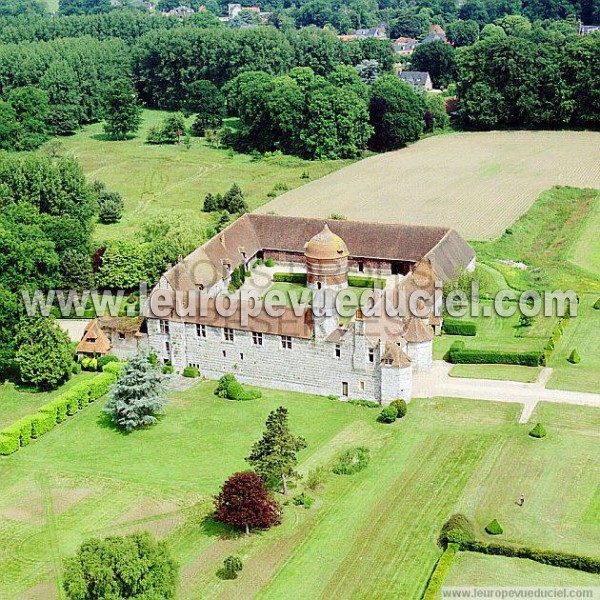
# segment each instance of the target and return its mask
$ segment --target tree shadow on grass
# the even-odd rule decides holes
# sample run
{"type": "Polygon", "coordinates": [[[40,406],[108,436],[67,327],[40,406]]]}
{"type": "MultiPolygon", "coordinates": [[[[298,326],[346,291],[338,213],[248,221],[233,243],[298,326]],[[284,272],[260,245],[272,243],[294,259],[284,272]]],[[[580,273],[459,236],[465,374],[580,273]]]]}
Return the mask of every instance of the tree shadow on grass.
{"type": "Polygon", "coordinates": [[[108,142],[116,142],[129,141],[134,139],[137,137],[134,135],[128,135],[124,140],[113,137],[105,133],[98,133],[90,136],[89,138],[97,141],[108,142]]]}
{"type": "Polygon", "coordinates": [[[103,429],[112,430],[112,431],[121,435],[124,437],[130,435],[130,434],[123,429],[117,426],[114,422],[109,414],[102,411],[98,416],[96,421],[98,426],[103,429]]]}
{"type": "Polygon", "coordinates": [[[201,522],[201,528],[203,533],[211,537],[214,537],[223,540],[231,540],[238,539],[244,535],[244,533],[219,522],[214,519],[214,514],[205,515],[201,522]]]}

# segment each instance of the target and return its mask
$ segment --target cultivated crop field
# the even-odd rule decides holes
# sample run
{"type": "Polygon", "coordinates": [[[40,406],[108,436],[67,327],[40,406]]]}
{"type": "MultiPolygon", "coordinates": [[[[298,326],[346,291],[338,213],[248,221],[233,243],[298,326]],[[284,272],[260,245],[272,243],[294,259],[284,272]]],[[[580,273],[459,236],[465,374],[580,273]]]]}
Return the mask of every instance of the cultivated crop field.
{"type": "Polygon", "coordinates": [[[326,217],[333,213],[343,213],[348,219],[451,226],[468,240],[483,240],[497,237],[528,209],[541,192],[555,185],[600,188],[600,133],[563,131],[506,131],[502,132],[458,133],[430,137],[404,149],[368,158],[312,183],[282,195],[259,210],[284,215],[326,217]]]}
{"type": "MultiPolygon", "coordinates": [[[[532,425],[518,425],[519,405],[456,399],[413,400],[404,419],[390,426],[375,422],[378,411],[315,396],[265,390],[263,399],[240,403],[214,397],[215,382],[201,382],[185,392],[174,393],[167,414],[155,427],[126,436],[110,427],[102,412],[102,402],[96,402],[26,448],[0,460],[0,539],[0,598],[48,600],[61,597],[62,563],[85,538],[145,530],[167,541],[181,566],[179,598],[189,600],[201,598],[349,598],[354,597],[419,599],[440,553],[435,540],[443,522],[458,509],[473,520],[480,535],[491,518],[498,518],[504,527],[503,540],[592,555],[597,553],[599,502],[597,448],[600,412],[591,408],[540,404],[531,420],[542,420],[549,433],[542,441],[526,436],[532,425]],[[282,525],[264,533],[236,536],[211,519],[211,499],[226,476],[248,467],[244,460],[252,443],[260,436],[268,412],[281,404],[289,408],[292,431],[305,437],[309,446],[300,455],[300,472],[331,463],[346,448],[364,444],[372,450],[368,468],[352,476],[329,475],[322,488],[309,494],[317,500],[309,510],[287,503],[282,525]],[[245,568],[236,581],[222,581],[214,573],[232,551],[242,556],[245,568]],[[528,501],[522,509],[514,503],[522,492],[528,501]]],[[[589,576],[570,573],[572,583],[589,584],[589,576]]],[[[305,489],[301,480],[293,494],[305,489]]]]}

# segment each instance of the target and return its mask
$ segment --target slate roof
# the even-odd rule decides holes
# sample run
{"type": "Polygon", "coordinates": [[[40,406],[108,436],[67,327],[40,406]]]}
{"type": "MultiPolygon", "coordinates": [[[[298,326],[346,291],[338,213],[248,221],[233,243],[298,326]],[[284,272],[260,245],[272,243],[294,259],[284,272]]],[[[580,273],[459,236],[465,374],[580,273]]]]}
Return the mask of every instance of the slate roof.
{"type": "Polygon", "coordinates": [[[400,79],[404,81],[413,85],[418,85],[422,86],[426,85],[427,81],[430,77],[428,72],[410,71],[402,71],[399,75],[400,79]]]}

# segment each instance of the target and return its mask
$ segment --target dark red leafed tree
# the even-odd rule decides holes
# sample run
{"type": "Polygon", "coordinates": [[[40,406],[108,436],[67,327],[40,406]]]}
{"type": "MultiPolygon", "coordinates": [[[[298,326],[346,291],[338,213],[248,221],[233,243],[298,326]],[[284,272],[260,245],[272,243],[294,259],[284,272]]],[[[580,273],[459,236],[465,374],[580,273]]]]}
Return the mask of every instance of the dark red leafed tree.
{"type": "Polygon", "coordinates": [[[237,529],[243,529],[247,534],[252,529],[265,529],[281,523],[281,508],[266,488],[263,480],[255,472],[240,472],[232,475],[223,485],[219,494],[215,500],[215,518],[219,521],[237,529]]]}

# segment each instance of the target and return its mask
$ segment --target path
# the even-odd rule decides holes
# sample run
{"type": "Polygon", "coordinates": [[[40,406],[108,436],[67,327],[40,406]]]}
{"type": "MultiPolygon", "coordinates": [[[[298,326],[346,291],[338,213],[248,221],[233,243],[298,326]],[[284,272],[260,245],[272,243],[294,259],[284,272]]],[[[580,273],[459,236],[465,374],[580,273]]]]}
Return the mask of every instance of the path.
{"type": "Polygon", "coordinates": [[[551,368],[545,368],[536,383],[523,383],[519,382],[481,379],[456,378],[450,377],[449,373],[454,365],[441,361],[435,361],[432,370],[422,373],[415,374],[413,381],[413,398],[428,398],[436,396],[477,399],[506,402],[516,402],[524,405],[519,422],[526,423],[533,412],[538,401],[572,404],[600,407],[600,394],[550,389],[546,389],[546,384],[552,372],[551,368]]]}

